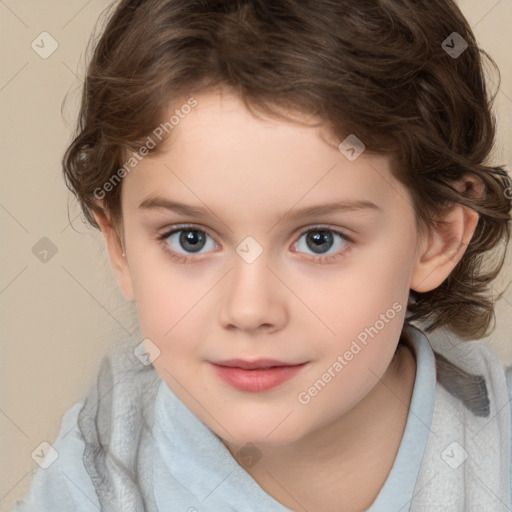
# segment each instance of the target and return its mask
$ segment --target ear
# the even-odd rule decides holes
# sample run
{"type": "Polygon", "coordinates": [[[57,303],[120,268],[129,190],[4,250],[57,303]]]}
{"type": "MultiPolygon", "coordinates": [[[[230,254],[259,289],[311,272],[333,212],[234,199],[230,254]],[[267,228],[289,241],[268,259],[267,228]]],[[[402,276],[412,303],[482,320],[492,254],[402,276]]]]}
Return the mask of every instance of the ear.
{"type": "MultiPolygon", "coordinates": [[[[479,217],[477,212],[456,202],[441,221],[437,223],[433,229],[421,240],[416,262],[411,277],[410,288],[418,292],[425,292],[433,290],[442,284],[463,256],[476,228],[479,217]]],[[[463,182],[459,182],[454,186],[460,191],[464,191],[470,188],[479,195],[483,193],[483,183],[470,177],[463,182]]]]}
{"type": "Polygon", "coordinates": [[[104,209],[101,210],[94,210],[94,215],[97,222],[100,227],[106,242],[112,266],[117,278],[120,287],[123,294],[128,301],[135,301],[132,279],[126,255],[120,238],[116,228],[106,213],[104,209]]]}

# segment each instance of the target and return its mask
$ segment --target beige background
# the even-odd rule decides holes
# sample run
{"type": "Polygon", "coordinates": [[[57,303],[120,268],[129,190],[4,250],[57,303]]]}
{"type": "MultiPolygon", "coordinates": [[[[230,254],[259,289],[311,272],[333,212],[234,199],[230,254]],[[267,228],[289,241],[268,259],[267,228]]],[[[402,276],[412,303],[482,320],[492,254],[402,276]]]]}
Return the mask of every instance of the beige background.
{"type": "MultiPolygon", "coordinates": [[[[82,398],[106,348],[135,330],[137,325],[135,308],[122,297],[112,272],[102,238],[86,227],[61,178],[60,160],[71,135],[83,76],[86,43],[99,14],[109,3],[100,0],[32,1],[0,0],[1,59],[0,66],[0,146],[0,229],[2,235],[0,277],[1,374],[0,429],[1,436],[0,511],[9,510],[17,497],[24,493],[37,466],[30,455],[42,441],[53,442],[59,430],[62,414],[74,403],[82,398]],[[48,59],[42,59],[30,45],[44,30],[58,42],[58,48],[48,59]],[[45,262],[39,261],[32,249],[44,236],[50,240],[58,251],[45,262]],[[61,116],[61,104],[68,91],[70,95],[65,111],[61,116]],[[71,228],[67,212],[68,202],[73,223],[71,228]]],[[[499,138],[496,154],[497,163],[512,163],[512,31],[512,0],[463,0],[461,5],[482,47],[490,53],[500,66],[503,81],[497,99],[499,138]]],[[[489,341],[506,363],[512,363],[512,286],[508,287],[512,266],[508,257],[508,265],[494,288],[496,293],[505,290],[498,304],[496,329],[489,341]]]]}

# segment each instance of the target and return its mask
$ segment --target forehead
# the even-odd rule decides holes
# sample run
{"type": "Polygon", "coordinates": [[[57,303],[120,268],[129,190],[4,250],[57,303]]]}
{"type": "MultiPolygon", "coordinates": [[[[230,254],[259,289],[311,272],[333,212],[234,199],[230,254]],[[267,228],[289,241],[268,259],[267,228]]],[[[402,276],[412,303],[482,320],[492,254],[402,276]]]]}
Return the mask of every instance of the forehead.
{"type": "MultiPolygon", "coordinates": [[[[278,119],[259,119],[246,109],[242,101],[234,95],[212,92],[193,96],[198,104],[181,117],[174,128],[163,152],[158,155],[143,159],[125,178],[123,201],[128,208],[135,208],[146,196],[155,194],[196,205],[202,202],[214,206],[231,204],[239,207],[241,212],[274,207],[281,210],[299,203],[304,206],[330,201],[355,199],[371,201],[382,207],[397,199],[401,185],[392,177],[389,157],[365,152],[352,162],[338,149],[339,142],[314,119],[303,117],[299,120],[306,125],[278,119]]],[[[177,107],[175,101],[169,117],[177,107]]]]}

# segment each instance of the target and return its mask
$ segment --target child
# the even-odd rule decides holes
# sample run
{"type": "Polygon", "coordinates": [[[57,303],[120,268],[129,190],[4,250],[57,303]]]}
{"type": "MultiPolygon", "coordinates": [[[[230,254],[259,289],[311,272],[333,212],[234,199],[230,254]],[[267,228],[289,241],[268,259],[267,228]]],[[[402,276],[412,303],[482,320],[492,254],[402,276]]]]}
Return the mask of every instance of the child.
{"type": "Polygon", "coordinates": [[[88,221],[104,234],[114,272],[125,298],[136,303],[140,330],[123,346],[107,355],[87,396],[66,412],[54,449],[59,457],[36,475],[29,494],[17,504],[16,511],[346,511],[510,511],[511,374],[488,348],[475,341],[492,331],[493,301],[485,294],[504,263],[491,263],[492,250],[509,241],[511,182],[503,168],[485,163],[494,143],[494,128],[479,49],[467,21],[452,0],[379,1],[285,0],[124,0],[118,3],[95,48],[85,82],[78,132],[63,158],[64,174],[88,221]]]}

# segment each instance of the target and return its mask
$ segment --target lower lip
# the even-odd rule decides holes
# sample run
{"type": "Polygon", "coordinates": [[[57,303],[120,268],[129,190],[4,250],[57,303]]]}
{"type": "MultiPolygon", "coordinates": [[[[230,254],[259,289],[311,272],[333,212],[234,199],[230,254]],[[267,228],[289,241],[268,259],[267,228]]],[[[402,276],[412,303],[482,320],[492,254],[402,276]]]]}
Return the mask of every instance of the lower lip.
{"type": "Polygon", "coordinates": [[[281,384],[295,376],[307,364],[305,363],[299,365],[274,367],[267,369],[246,370],[236,367],[230,367],[217,365],[212,363],[212,366],[220,378],[227,383],[235,388],[243,391],[260,392],[273,388],[281,384]]]}

